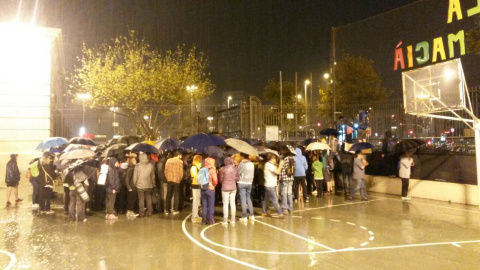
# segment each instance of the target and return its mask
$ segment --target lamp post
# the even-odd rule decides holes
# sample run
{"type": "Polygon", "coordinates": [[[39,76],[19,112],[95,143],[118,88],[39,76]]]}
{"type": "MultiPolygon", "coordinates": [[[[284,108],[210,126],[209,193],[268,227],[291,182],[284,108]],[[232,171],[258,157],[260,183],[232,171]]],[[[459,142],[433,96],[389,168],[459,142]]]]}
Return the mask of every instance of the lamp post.
{"type": "Polygon", "coordinates": [[[83,109],[82,120],[82,126],[84,129],[85,125],[85,101],[90,99],[91,97],[90,93],[78,93],[77,96],[78,99],[82,100],[83,109]]]}
{"type": "MultiPolygon", "coordinates": [[[[308,107],[307,90],[307,86],[310,85],[310,80],[305,80],[304,84],[305,86],[305,110],[306,108],[305,115],[305,125],[307,132],[308,130],[308,107]]],[[[308,137],[308,136],[306,132],[306,137],[308,137]]]]}
{"type": "Polygon", "coordinates": [[[211,116],[210,116],[208,117],[207,118],[208,122],[209,120],[209,131],[213,131],[212,122],[213,119],[215,119],[211,116]]]}
{"type": "Polygon", "coordinates": [[[116,111],[120,110],[119,109],[118,107],[111,107],[110,110],[111,111],[113,112],[113,124],[112,122],[113,128],[113,135],[116,135],[116,128],[118,125],[118,123],[116,121],[116,111]]]}
{"type": "Polygon", "coordinates": [[[295,104],[295,139],[298,139],[297,128],[298,123],[297,119],[298,120],[297,116],[298,114],[298,110],[297,106],[300,100],[301,100],[301,96],[299,93],[296,97],[295,104]]]}
{"type": "Polygon", "coordinates": [[[190,93],[191,101],[190,105],[191,109],[191,134],[193,134],[195,129],[194,128],[194,117],[193,100],[193,94],[196,89],[198,89],[198,86],[192,85],[186,87],[187,91],[190,93]]]}
{"type": "Polygon", "coordinates": [[[227,101],[227,133],[229,137],[230,133],[230,111],[229,113],[230,100],[232,100],[232,97],[230,96],[228,96],[227,101]]]}

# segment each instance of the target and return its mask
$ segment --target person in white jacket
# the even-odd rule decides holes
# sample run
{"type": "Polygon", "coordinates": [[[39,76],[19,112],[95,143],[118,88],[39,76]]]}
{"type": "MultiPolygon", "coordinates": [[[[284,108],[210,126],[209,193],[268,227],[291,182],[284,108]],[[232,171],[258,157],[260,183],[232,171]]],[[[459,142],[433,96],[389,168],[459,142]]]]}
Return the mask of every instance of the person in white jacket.
{"type": "Polygon", "coordinates": [[[406,154],[402,156],[400,160],[399,167],[399,177],[401,178],[402,184],[402,200],[408,201],[412,198],[409,195],[408,197],[409,180],[411,173],[411,167],[414,166],[414,162],[412,157],[410,153],[404,153],[406,154]]]}

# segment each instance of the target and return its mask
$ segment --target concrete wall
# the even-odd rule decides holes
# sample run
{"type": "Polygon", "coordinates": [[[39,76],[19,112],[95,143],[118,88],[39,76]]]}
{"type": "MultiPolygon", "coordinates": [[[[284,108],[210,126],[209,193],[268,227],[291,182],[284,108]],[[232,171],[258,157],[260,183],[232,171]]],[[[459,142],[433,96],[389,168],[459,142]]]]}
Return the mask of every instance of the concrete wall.
{"type": "MultiPolygon", "coordinates": [[[[479,205],[479,196],[478,187],[475,185],[469,185],[443,182],[424,180],[410,179],[409,188],[409,196],[413,197],[430,199],[470,205],[479,205]]],[[[368,191],[397,195],[401,195],[401,182],[400,178],[393,178],[382,176],[366,176],[366,186],[368,191]]]]}

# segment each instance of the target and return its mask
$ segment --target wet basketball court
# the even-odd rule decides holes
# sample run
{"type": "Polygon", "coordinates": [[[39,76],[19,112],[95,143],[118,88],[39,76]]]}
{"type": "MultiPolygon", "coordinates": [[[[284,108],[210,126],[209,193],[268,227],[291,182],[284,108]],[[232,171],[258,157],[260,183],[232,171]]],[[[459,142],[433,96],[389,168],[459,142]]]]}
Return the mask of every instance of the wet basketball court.
{"type": "MultiPolygon", "coordinates": [[[[184,211],[176,216],[155,215],[151,218],[129,220],[124,215],[115,221],[105,221],[103,213],[96,213],[84,223],[69,222],[60,205],[56,205],[54,216],[37,216],[30,206],[27,195],[20,207],[0,208],[0,267],[8,269],[227,269],[423,269],[477,269],[480,264],[480,212],[477,207],[413,198],[411,202],[402,202],[398,196],[370,193],[368,202],[350,202],[337,195],[326,196],[318,200],[313,196],[307,205],[301,201],[295,205],[295,211],[284,219],[257,216],[257,220],[226,225],[219,223],[212,225],[191,224],[188,212],[184,211]]],[[[221,207],[217,207],[216,216],[218,222],[222,219],[221,207]]],[[[0,202],[5,206],[5,196],[0,202]]],[[[256,208],[255,212],[260,215],[260,209],[256,208]]],[[[241,208],[237,207],[237,218],[241,208]]]]}

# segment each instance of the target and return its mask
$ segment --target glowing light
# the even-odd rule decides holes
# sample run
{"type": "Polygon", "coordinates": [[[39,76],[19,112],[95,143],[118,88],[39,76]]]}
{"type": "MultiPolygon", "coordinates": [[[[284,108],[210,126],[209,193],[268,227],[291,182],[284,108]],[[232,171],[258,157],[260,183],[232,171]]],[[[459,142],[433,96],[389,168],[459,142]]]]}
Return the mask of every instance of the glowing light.
{"type": "Polygon", "coordinates": [[[86,132],[86,131],[85,127],[81,127],[79,131],[79,136],[83,136],[86,132]]]}
{"type": "Polygon", "coordinates": [[[416,97],[419,99],[426,99],[430,98],[430,95],[428,94],[420,94],[416,97]]]}
{"type": "Polygon", "coordinates": [[[309,80],[305,80],[305,85],[309,85],[310,83],[310,81],[309,80]]]}
{"type": "Polygon", "coordinates": [[[456,72],[455,71],[450,69],[446,69],[444,72],[444,76],[446,79],[450,79],[454,77],[456,74],[456,72]]]}

